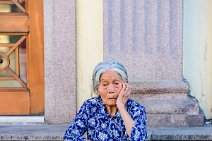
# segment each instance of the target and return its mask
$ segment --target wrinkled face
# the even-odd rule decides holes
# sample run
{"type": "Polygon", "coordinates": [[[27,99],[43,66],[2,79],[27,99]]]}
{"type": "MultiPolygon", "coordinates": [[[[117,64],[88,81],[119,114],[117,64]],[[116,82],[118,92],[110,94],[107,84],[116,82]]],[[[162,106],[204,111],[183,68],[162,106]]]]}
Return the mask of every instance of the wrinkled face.
{"type": "Polygon", "coordinates": [[[122,88],[123,81],[120,75],[117,72],[110,70],[108,71],[107,71],[102,74],[101,73],[100,79],[100,83],[98,87],[98,92],[102,99],[104,104],[108,106],[116,106],[116,99],[117,99],[120,92],[122,88]]]}

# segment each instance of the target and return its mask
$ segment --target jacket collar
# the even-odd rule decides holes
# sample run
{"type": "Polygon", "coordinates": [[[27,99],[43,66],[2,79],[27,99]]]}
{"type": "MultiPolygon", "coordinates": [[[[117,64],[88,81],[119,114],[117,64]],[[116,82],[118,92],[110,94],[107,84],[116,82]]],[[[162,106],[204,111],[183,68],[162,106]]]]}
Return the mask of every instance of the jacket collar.
{"type": "Polygon", "coordinates": [[[100,96],[98,96],[97,100],[98,98],[98,107],[97,105],[98,111],[97,109],[98,113],[97,113],[99,118],[113,118],[111,117],[117,118],[121,117],[121,115],[118,109],[116,113],[114,116],[110,116],[108,112],[107,111],[106,107],[103,102],[100,96]]]}

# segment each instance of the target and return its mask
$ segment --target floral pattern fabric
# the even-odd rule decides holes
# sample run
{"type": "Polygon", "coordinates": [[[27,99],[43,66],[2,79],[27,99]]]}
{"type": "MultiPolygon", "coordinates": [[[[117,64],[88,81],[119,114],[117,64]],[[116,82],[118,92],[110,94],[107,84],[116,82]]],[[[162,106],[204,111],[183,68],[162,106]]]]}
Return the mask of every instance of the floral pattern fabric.
{"type": "Polygon", "coordinates": [[[98,141],[140,141],[145,140],[147,136],[146,121],[146,115],[145,108],[138,103],[130,99],[129,98],[126,104],[126,108],[128,112],[131,116],[134,121],[135,126],[132,128],[130,136],[128,136],[125,128],[124,123],[121,117],[121,115],[118,110],[114,116],[110,116],[106,109],[100,96],[98,96],[85,101],[84,103],[80,109],[80,110],[66,131],[64,136],[64,140],[67,141],[83,141],[87,140],[98,141]],[[83,136],[86,131],[87,133],[87,139],[83,136]]]}

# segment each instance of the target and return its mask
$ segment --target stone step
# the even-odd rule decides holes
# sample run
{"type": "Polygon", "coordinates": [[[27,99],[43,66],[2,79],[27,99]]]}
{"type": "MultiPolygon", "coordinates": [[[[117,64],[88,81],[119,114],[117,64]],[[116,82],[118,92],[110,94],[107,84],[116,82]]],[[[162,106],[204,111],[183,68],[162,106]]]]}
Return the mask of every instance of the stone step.
{"type": "Polygon", "coordinates": [[[144,98],[138,101],[147,108],[146,109],[147,113],[156,114],[154,113],[163,114],[172,114],[170,113],[177,114],[199,114],[200,110],[199,111],[199,106],[197,102],[193,101],[189,98],[178,100],[173,99],[169,99],[163,98],[165,99],[158,99],[144,98]]]}
{"type": "Polygon", "coordinates": [[[68,126],[69,125],[57,125],[39,124],[27,124],[25,125],[19,124],[18,123],[14,125],[12,124],[1,124],[0,127],[0,140],[5,141],[11,140],[20,141],[27,140],[36,141],[34,140],[41,141],[61,141],[63,140],[63,136],[68,126]]]}
{"type": "Polygon", "coordinates": [[[148,139],[146,140],[159,140],[157,141],[165,140],[169,141],[174,140],[174,141],[181,140],[186,140],[184,141],[193,140],[199,140],[197,141],[204,140],[212,140],[212,126],[211,124],[209,125],[205,125],[202,127],[166,127],[148,128],[148,139]]]}
{"type": "MultiPolygon", "coordinates": [[[[21,141],[25,140],[30,141],[36,141],[34,140],[41,141],[61,141],[63,140],[63,136],[68,126],[69,125],[54,125],[43,124],[39,125],[0,125],[0,140],[3,141],[15,140],[16,141],[21,141]]],[[[212,124],[207,124],[209,125],[205,125],[202,127],[153,127],[149,127],[147,128],[148,132],[148,139],[146,140],[212,140],[212,124]]]]}
{"type": "Polygon", "coordinates": [[[168,127],[195,127],[204,126],[204,114],[191,115],[187,114],[147,114],[147,125],[151,127],[157,127],[161,126],[168,127]]]}

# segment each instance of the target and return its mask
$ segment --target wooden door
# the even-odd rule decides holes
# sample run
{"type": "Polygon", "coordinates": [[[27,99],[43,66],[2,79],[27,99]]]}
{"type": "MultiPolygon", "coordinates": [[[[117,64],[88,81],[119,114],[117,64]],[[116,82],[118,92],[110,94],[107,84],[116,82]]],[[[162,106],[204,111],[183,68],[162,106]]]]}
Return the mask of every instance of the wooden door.
{"type": "Polygon", "coordinates": [[[44,113],[44,55],[43,26],[43,0],[0,0],[0,115],[39,115],[44,113]]]}

